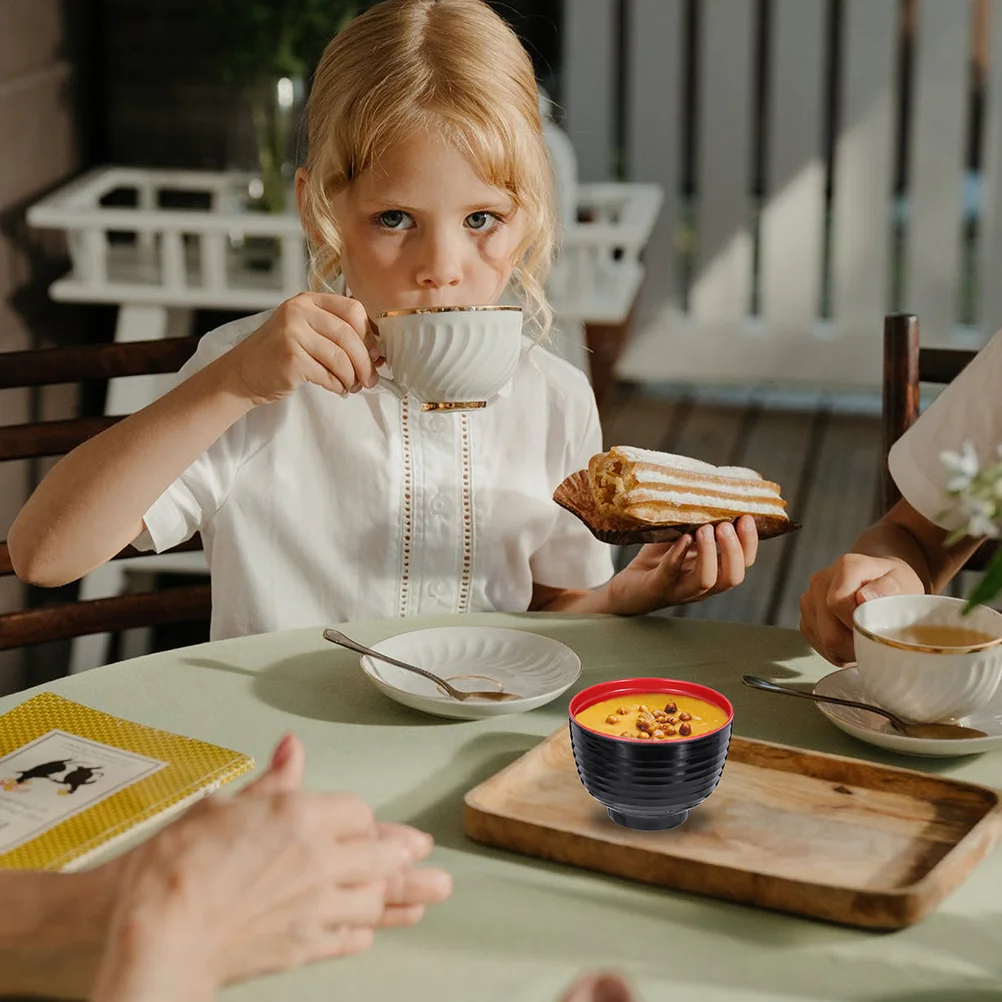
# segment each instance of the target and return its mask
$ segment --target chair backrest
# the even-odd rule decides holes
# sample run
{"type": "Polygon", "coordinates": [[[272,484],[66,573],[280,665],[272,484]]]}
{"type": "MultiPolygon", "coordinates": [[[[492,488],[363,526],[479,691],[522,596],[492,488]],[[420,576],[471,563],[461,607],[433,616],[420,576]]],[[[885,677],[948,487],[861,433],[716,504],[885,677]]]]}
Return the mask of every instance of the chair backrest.
{"type": "MultiPolygon", "coordinates": [[[[902,497],[889,472],[887,458],[891,447],[918,419],[920,412],[920,383],[948,384],[976,357],[977,351],[964,349],[920,347],[919,318],[913,314],[901,313],[886,316],[884,324],[882,481],[881,486],[883,510],[887,511],[902,497]]],[[[965,565],[964,570],[983,570],[994,548],[982,545],[965,565]]]]}
{"type": "MultiPolygon", "coordinates": [[[[208,620],[211,611],[210,586],[201,584],[86,601],[67,602],[21,611],[0,613],[0,650],[86,635],[160,625],[208,620]]],[[[116,377],[175,372],[193,353],[199,338],[189,337],[163,340],[77,346],[0,354],[0,390],[110,379],[116,377]]],[[[0,428],[0,462],[62,455],[122,419],[117,416],[98,416],[55,421],[43,421],[0,428]]],[[[13,575],[7,542],[0,542],[0,577],[13,575]]],[[[202,547],[197,536],[175,549],[196,550],[202,547]]],[[[139,555],[131,545],[112,559],[139,555]]]]}

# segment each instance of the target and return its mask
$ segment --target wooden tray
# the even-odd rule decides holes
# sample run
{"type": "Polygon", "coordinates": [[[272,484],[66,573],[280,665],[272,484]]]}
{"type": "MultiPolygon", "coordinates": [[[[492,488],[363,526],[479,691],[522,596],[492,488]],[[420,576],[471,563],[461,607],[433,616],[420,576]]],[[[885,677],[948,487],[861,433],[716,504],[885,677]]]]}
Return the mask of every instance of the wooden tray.
{"type": "Polygon", "coordinates": [[[465,796],[465,831],[475,841],[641,881],[861,927],[898,929],[925,917],[987,855],[998,837],[1002,815],[999,793],[991,789],[910,770],[734,737],[719,786],[680,828],[666,832],[637,832],[617,826],[578,781],[566,726],[465,796]]]}
{"type": "MultiPolygon", "coordinates": [[[[655,543],[671,541],[688,532],[693,532],[703,524],[719,524],[715,523],[680,523],[653,526],[643,523],[629,523],[601,514],[597,511],[589,482],[587,471],[578,471],[565,479],[553,493],[553,500],[583,522],[598,540],[615,545],[628,545],[640,543],[655,543]]],[[[760,515],[754,517],[760,539],[771,538],[801,528],[800,524],[786,518],[760,515]]]]}

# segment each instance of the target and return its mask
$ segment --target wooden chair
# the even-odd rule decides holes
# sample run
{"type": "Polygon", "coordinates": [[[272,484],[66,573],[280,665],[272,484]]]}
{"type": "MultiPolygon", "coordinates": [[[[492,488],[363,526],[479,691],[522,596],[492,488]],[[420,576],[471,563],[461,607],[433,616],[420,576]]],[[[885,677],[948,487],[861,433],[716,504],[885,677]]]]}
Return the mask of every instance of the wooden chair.
{"type": "MultiPolygon", "coordinates": [[[[56,604],[22,611],[0,613],[0,650],[101,633],[179,623],[208,621],[211,608],[209,584],[176,586],[159,591],[56,604]]],[[[175,372],[193,353],[199,338],[189,337],[163,340],[77,346],[0,354],[0,390],[107,379],[116,377],[175,372]]],[[[122,418],[101,416],[57,421],[46,421],[0,428],[0,462],[62,455],[122,418]]],[[[0,542],[0,576],[13,575],[8,547],[6,541],[0,542]]],[[[176,548],[180,551],[201,549],[201,540],[197,536],[176,548]]],[[[112,559],[135,556],[140,552],[129,546],[112,559]]]]}
{"type": "MultiPolygon", "coordinates": [[[[918,318],[912,314],[893,314],[885,317],[884,332],[883,409],[883,457],[881,489],[883,510],[888,511],[902,497],[888,470],[887,457],[893,443],[911,427],[920,415],[920,383],[948,384],[976,357],[977,351],[961,349],[920,347],[918,318]]],[[[964,570],[983,571],[995,549],[994,545],[982,545],[964,566],[964,570]]]]}

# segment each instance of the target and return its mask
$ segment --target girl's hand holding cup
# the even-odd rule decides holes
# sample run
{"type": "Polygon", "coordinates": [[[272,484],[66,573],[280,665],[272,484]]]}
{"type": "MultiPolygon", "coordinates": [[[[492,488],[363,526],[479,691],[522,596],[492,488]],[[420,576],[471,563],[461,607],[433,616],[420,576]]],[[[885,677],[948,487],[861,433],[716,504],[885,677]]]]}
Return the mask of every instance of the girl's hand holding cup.
{"type": "Polygon", "coordinates": [[[283,302],[258,329],[224,357],[232,368],[238,384],[237,392],[253,405],[275,402],[287,396],[305,383],[312,383],[343,396],[374,385],[378,379],[374,363],[381,357],[371,336],[365,309],[359,301],[335,294],[304,292],[283,302]]]}

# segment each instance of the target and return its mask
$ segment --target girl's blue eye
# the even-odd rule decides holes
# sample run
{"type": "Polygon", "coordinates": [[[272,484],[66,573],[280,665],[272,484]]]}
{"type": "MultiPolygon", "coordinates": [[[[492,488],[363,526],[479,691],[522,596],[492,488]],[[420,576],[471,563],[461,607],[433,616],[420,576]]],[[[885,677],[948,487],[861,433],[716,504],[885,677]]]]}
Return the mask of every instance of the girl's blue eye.
{"type": "Polygon", "coordinates": [[[379,214],[377,218],[379,224],[385,228],[390,229],[402,229],[409,228],[405,225],[409,220],[408,214],[400,210],[388,210],[379,214]]]}
{"type": "Polygon", "coordinates": [[[473,230],[483,232],[493,229],[501,220],[493,213],[485,211],[478,211],[470,214],[466,218],[466,225],[473,230]]]}

